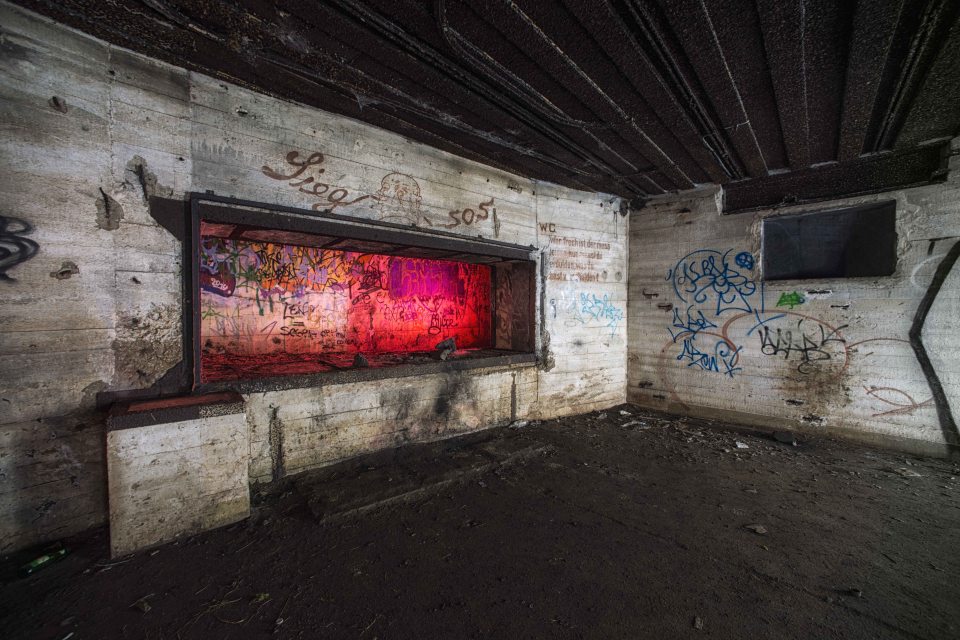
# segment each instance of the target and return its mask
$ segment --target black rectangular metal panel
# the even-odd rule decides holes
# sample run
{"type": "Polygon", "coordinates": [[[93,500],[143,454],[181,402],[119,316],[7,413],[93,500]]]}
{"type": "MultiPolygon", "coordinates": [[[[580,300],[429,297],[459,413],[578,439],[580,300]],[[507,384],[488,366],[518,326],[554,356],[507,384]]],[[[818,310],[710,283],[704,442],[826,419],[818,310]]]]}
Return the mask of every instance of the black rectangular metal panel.
{"type": "Polygon", "coordinates": [[[826,278],[875,277],[892,275],[896,268],[896,201],[887,201],[843,209],[771,217],[762,221],[762,271],[764,280],[821,279],[826,278]]]}

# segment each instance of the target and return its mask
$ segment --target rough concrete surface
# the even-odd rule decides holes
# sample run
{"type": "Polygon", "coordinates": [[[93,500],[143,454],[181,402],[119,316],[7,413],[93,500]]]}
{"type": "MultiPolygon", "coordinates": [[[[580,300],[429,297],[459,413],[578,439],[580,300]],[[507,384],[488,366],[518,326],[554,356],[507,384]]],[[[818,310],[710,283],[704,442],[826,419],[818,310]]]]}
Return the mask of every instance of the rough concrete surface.
{"type": "MultiPolygon", "coordinates": [[[[68,557],[32,576],[7,582],[0,589],[0,626],[8,638],[661,638],[953,638],[960,637],[960,469],[955,462],[909,457],[820,438],[775,438],[623,405],[604,412],[497,430],[361,458],[271,484],[256,493],[257,512],[249,521],[111,562],[103,530],[65,541],[68,557]]],[[[7,558],[10,569],[23,558],[7,558]]]]}

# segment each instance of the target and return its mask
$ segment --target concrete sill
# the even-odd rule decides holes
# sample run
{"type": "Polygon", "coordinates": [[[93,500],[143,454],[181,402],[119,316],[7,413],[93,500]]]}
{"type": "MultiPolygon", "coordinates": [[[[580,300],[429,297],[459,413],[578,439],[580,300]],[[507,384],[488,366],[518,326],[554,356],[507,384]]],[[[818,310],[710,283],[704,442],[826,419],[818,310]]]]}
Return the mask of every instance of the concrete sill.
{"type": "Polygon", "coordinates": [[[200,395],[185,395],[159,399],[139,400],[115,403],[110,410],[107,422],[107,431],[135,428],[160,424],[189,421],[214,416],[244,413],[244,400],[238,393],[230,391],[200,395]]]}
{"type": "Polygon", "coordinates": [[[311,374],[281,376],[242,380],[226,380],[201,384],[196,391],[200,393],[209,393],[231,391],[243,394],[257,393],[367,381],[407,377],[490,368],[515,368],[537,366],[537,357],[535,353],[506,353],[498,355],[396,365],[383,367],[348,369],[311,374]]]}

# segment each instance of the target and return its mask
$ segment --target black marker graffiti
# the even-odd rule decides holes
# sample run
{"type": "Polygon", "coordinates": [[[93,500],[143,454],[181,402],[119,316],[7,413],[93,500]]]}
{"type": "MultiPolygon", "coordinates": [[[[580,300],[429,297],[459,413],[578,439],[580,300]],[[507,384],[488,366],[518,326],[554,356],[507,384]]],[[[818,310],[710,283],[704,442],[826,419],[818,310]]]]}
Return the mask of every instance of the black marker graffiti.
{"type": "Polygon", "coordinates": [[[810,373],[820,362],[830,360],[833,356],[830,350],[823,348],[830,343],[838,343],[845,348],[845,340],[839,332],[844,329],[847,325],[828,330],[821,324],[816,324],[816,328],[809,335],[804,331],[802,318],[797,324],[797,331],[777,328],[774,333],[768,326],[761,327],[760,333],[761,351],[766,355],[783,355],[785,360],[789,360],[792,354],[796,354],[799,360],[797,371],[802,374],[810,373]]]}
{"type": "Polygon", "coordinates": [[[33,232],[33,227],[24,220],[0,215],[0,280],[11,282],[16,280],[6,273],[11,268],[28,260],[37,253],[39,246],[35,241],[20,236],[33,232]]]}

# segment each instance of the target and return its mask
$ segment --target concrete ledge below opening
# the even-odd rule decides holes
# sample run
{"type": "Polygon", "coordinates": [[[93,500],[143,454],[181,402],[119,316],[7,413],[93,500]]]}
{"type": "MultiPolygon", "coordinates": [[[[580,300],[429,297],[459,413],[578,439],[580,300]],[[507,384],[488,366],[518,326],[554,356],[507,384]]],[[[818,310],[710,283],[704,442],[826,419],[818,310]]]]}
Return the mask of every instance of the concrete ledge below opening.
{"type": "Polygon", "coordinates": [[[189,535],[226,525],[247,518],[250,512],[248,471],[249,463],[249,439],[242,398],[234,393],[217,394],[132,403],[114,408],[109,418],[106,439],[111,554],[116,557],[189,535]]]}

